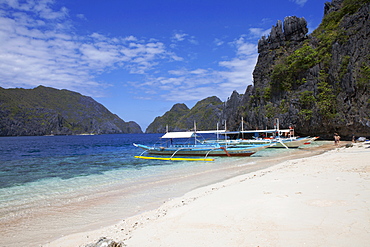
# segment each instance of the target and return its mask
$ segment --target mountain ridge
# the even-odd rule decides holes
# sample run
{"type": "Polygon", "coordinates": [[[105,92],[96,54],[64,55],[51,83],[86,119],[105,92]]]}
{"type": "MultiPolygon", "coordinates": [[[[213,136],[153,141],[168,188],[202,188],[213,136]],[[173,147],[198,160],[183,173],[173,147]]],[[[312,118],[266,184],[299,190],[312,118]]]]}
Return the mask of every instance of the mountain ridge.
{"type": "Polygon", "coordinates": [[[33,89],[27,89],[17,88],[5,89],[0,87],[0,136],[15,136],[54,135],[98,134],[129,133],[142,133],[140,126],[133,121],[125,122],[102,105],[90,97],[84,96],[79,93],[64,89],[60,90],[49,87],[39,86],[33,89]]]}
{"type": "Polygon", "coordinates": [[[156,117],[154,121],[149,125],[145,132],[148,133],[164,133],[168,131],[184,131],[194,129],[194,123],[196,123],[197,128],[204,129],[215,128],[218,120],[221,115],[222,111],[222,106],[223,102],[216,96],[211,96],[213,97],[208,97],[196,103],[196,105],[190,109],[184,104],[176,104],[168,111],[162,116],[156,117]]]}

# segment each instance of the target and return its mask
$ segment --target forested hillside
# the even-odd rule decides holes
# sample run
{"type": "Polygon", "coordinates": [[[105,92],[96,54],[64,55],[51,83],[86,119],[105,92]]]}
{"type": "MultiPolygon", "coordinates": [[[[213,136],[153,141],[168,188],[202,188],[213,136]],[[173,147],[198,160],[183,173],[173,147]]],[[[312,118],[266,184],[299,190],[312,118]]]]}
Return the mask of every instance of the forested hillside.
{"type": "Polygon", "coordinates": [[[40,86],[33,89],[4,89],[0,87],[0,136],[41,135],[99,134],[124,133],[142,133],[140,126],[134,122],[125,122],[116,115],[113,114],[102,105],[98,103],[90,97],[84,96],[78,93],[66,90],[57,90],[57,89],[40,86]]]}
{"type": "Polygon", "coordinates": [[[164,133],[168,130],[169,131],[177,131],[194,129],[194,122],[196,123],[197,129],[215,129],[218,122],[221,116],[223,103],[218,97],[212,96],[214,97],[209,97],[198,102],[194,107],[190,109],[184,104],[176,104],[172,107],[170,111],[166,112],[163,116],[158,117],[147,127],[146,133],[164,133]]]}

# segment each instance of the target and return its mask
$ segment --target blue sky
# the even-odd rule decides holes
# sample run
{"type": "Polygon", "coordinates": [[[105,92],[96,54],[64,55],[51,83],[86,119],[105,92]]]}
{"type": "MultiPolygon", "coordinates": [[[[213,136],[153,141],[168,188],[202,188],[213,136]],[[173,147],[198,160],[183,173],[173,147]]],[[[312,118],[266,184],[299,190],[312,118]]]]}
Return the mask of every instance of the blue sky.
{"type": "Polygon", "coordinates": [[[185,103],[190,108],[198,101],[210,96],[217,96],[224,102],[234,89],[243,94],[248,85],[252,84],[252,74],[257,58],[257,41],[264,35],[268,35],[273,24],[287,16],[305,17],[310,33],[321,23],[325,0],[268,0],[258,1],[234,0],[0,0],[0,86],[4,88],[33,88],[41,85],[70,90],[90,96],[126,121],[136,121],[144,130],[156,117],[162,115],[176,103],[185,103]]]}

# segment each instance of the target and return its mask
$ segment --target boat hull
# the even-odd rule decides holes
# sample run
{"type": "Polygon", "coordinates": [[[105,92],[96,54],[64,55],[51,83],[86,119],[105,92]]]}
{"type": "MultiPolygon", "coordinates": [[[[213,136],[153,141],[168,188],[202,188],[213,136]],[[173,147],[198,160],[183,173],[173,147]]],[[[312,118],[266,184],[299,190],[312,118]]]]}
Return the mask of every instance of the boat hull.
{"type": "Polygon", "coordinates": [[[277,140],[276,145],[272,146],[275,148],[298,148],[301,146],[307,144],[305,143],[310,143],[313,138],[309,137],[302,137],[304,138],[289,139],[289,138],[284,140],[278,141],[277,140]]]}
{"type": "Polygon", "coordinates": [[[256,144],[269,144],[267,143],[275,144],[268,147],[271,148],[297,148],[305,144],[308,144],[318,138],[305,137],[301,137],[303,138],[292,138],[272,139],[252,140],[239,140],[239,144],[241,145],[256,144]]]}
{"type": "MultiPolygon", "coordinates": [[[[176,152],[176,156],[205,156],[205,155],[215,157],[215,156],[220,157],[239,156],[243,157],[247,157],[252,155],[257,152],[253,151],[243,152],[232,152],[228,151],[226,154],[226,152],[222,150],[223,151],[210,151],[212,152],[204,151],[193,151],[189,152],[185,151],[180,151],[176,152]]],[[[175,151],[163,151],[149,150],[148,153],[152,155],[165,155],[170,156],[168,155],[173,155],[175,151]]]]}
{"type": "Polygon", "coordinates": [[[145,150],[152,155],[163,155],[170,156],[175,154],[177,156],[209,156],[228,157],[233,156],[242,157],[246,157],[250,156],[263,149],[268,146],[265,145],[242,147],[234,146],[236,147],[197,147],[199,148],[192,147],[186,148],[188,147],[182,147],[178,146],[165,148],[166,147],[156,147],[156,148],[138,144],[134,145],[145,150]]]}

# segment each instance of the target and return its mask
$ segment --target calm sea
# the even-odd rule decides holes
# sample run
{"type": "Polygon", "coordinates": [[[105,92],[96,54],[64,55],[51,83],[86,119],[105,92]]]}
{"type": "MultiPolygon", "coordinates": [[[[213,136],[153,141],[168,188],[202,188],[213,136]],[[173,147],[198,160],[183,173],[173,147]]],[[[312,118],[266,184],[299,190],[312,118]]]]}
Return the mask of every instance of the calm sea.
{"type": "Polygon", "coordinates": [[[133,143],[150,144],[156,144],[161,134],[119,134],[115,135],[65,136],[17,137],[0,137],[0,230],[3,236],[2,241],[8,246],[16,246],[20,243],[24,246],[35,246],[60,236],[111,224],[138,212],[159,206],[164,201],[175,196],[180,196],[190,190],[271,165],[277,156],[283,157],[297,151],[279,149],[265,150],[251,157],[241,158],[217,158],[215,162],[178,162],[134,159],[134,155],[139,155],[142,151],[132,145],[133,143]]]}
{"type": "Polygon", "coordinates": [[[121,134],[117,135],[102,135],[80,136],[48,136],[26,137],[4,137],[0,138],[0,188],[18,187],[26,185],[30,183],[57,179],[64,180],[80,177],[95,175],[118,169],[139,169],[146,166],[155,165],[155,162],[149,162],[137,159],[134,159],[133,155],[141,153],[138,149],[132,145],[134,142],[151,144],[157,142],[160,135],[156,134],[121,134]]]}

